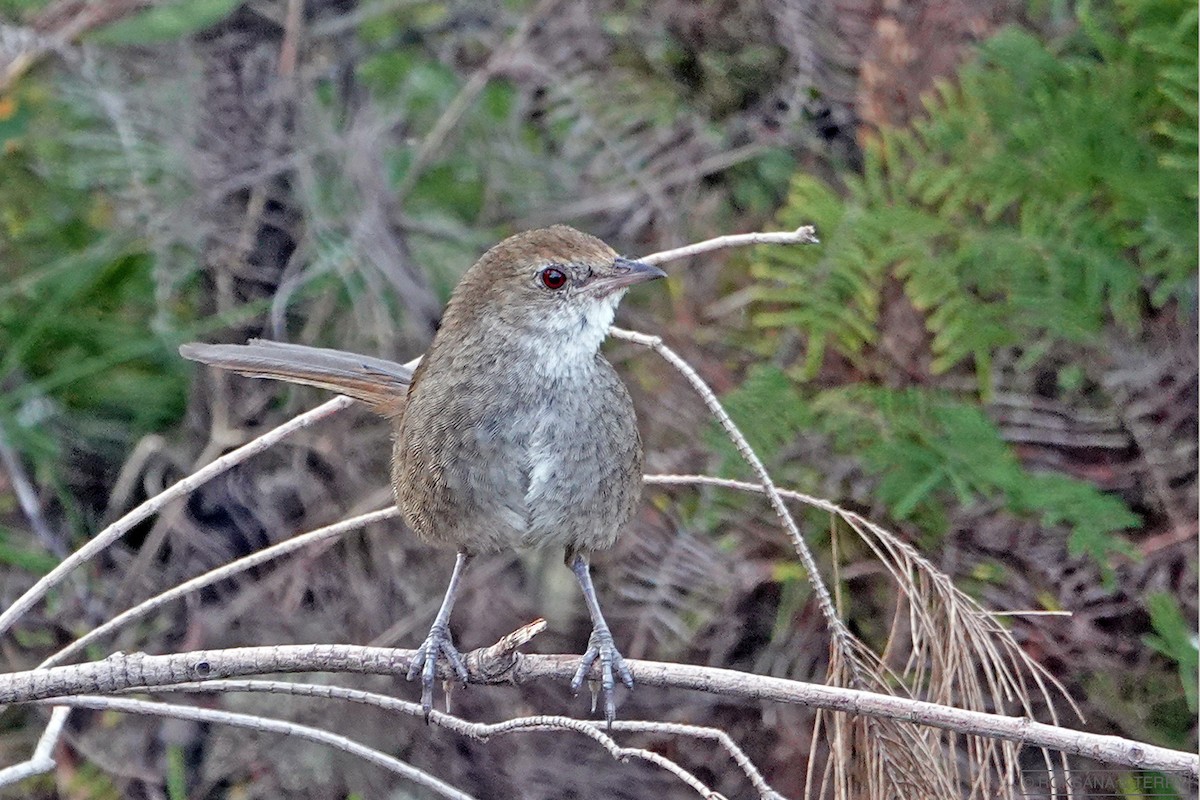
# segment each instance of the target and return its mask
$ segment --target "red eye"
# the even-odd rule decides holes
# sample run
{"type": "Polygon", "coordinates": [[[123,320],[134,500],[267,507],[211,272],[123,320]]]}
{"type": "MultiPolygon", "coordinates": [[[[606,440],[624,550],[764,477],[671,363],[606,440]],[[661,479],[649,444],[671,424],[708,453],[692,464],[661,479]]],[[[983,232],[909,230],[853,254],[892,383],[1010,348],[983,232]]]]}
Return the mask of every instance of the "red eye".
{"type": "Polygon", "coordinates": [[[543,285],[550,290],[558,290],[562,288],[566,285],[567,279],[566,275],[560,270],[555,268],[546,268],[540,274],[540,278],[543,285]]]}

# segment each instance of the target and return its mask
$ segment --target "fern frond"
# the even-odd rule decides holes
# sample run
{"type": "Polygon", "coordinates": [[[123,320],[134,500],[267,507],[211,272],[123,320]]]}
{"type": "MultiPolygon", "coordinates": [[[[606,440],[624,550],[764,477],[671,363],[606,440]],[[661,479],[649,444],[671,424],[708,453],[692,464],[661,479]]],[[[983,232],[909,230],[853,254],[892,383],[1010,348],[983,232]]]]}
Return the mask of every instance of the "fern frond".
{"type": "Polygon", "coordinates": [[[809,337],[814,369],[830,350],[868,371],[877,342],[875,329],[882,289],[888,278],[899,277],[912,304],[927,315],[936,372],[988,362],[993,350],[1016,343],[1063,339],[1082,343],[1112,321],[1130,332],[1140,328],[1144,294],[1157,306],[1193,295],[1196,258],[1196,11],[1181,4],[1145,4],[1129,0],[1118,4],[1117,20],[1084,19],[1085,42],[1061,55],[1018,29],[1003,30],[982,47],[979,61],[962,69],[957,84],[941,83],[924,99],[929,116],[905,130],[882,129],[866,146],[861,177],[849,181],[839,209],[833,192],[807,176],[794,179],[784,218],[806,210],[822,232],[822,248],[798,254],[763,251],[754,272],[765,284],[757,324],[768,328],[795,327],[809,337]],[[777,295],[776,286],[804,286],[804,291],[777,295]]]}

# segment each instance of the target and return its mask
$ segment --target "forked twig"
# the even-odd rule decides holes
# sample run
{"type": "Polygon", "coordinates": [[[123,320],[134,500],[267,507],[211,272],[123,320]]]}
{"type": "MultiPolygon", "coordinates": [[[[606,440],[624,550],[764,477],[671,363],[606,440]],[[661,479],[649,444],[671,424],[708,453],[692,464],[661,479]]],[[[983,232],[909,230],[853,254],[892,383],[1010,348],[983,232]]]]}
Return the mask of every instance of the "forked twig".
{"type": "Polygon", "coordinates": [[[73,695],[54,699],[54,705],[166,717],[219,724],[265,732],[282,734],[322,744],[357,756],[454,800],[476,800],[472,796],[405,762],[343,736],[297,723],[250,714],[114,697],[86,695],[73,695]]]}
{"type": "MultiPolygon", "coordinates": [[[[649,347],[681,373],[697,392],[758,479],[758,485],[742,484],[766,495],[809,574],[807,578],[830,630],[832,647],[826,676],[831,684],[904,695],[927,693],[932,700],[959,705],[968,709],[1001,709],[1014,702],[1027,714],[1033,714],[1025,674],[1028,670],[1050,709],[1052,720],[1058,722],[1047,681],[1074,705],[1063,687],[1040,665],[1033,661],[1002,627],[917,552],[876,525],[829,502],[800,496],[811,504],[842,518],[869,546],[890,573],[907,603],[911,648],[907,665],[899,675],[844,625],[812,555],[764,465],[713,392],[691,366],[658,337],[614,328],[611,335],[649,347]]],[[[836,795],[918,793],[943,796],[963,780],[956,753],[960,746],[954,738],[944,739],[932,731],[898,725],[889,720],[867,717],[850,721],[838,715],[829,721],[832,735],[846,746],[831,746],[826,776],[832,772],[839,787],[836,795]],[[863,762],[861,783],[854,783],[849,773],[850,753],[858,753],[863,762]]],[[[999,790],[1010,795],[1017,750],[983,737],[966,739],[967,767],[973,774],[972,796],[991,797],[999,790]]],[[[814,736],[822,725],[819,711],[814,736]]],[[[1048,770],[1050,753],[1043,751],[1048,770]]]]}
{"type": "MultiPolygon", "coordinates": [[[[649,761],[660,766],[659,756],[641,748],[620,747],[605,732],[603,722],[554,715],[518,718],[497,723],[473,722],[436,710],[429,715],[428,722],[484,743],[497,736],[526,731],[571,730],[583,733],[601,743],[614,758],[621,760],[631,757],[649,761]],[[601,734],[602,739],[595,737],[585,726],[601,734]]],[[[334,686],[260,680],[216,680],[185,683],[156,688],[155,693],[172,692],[204,693],[227,692],[259,692],[334,699],[363,704],[384,710],[401,713],[424,720],[425,714],[421,704],[373,692],[334,686]]],[[[726,732],[716,728],[651,721],[617,721],[612,724],[611,731],[651,733],[713,740],[726,751],[764,800],[774,800],[780,797],[769,785],[748,756],[726,732]]],[[[671,771],[702,794],[712,791],[684,770],[687,777],[671,768],[671,771]]]]}
{"type": "Polygon", "coordinates": [[[817,597],[818,605],[837,643],[843,647],[854,638],[838,615],[830,593],[821,576],[815,557],[805,541],[783,499],[763,463],[751,447],[748,441],[730,417],[712,390],[694,369],[659,337],[613,327],[609,332],[613,337],[633,342],[653,350],[682,374],[697,392],[758,479],[763,492],[767,495],[797,554],[808,572],[808,579],[817,597]]]}

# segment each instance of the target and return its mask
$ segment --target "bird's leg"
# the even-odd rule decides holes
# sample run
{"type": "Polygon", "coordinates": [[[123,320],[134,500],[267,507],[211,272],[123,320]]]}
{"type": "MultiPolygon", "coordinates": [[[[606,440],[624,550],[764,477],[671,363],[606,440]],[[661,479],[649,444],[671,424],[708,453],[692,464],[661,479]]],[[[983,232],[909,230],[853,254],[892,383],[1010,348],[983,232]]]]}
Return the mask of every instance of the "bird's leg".
{"type": "Polygon", "coordinates": [[[432,709],[433,689],[437,671],[437,662],[439,655],[444,656],[463,684],[467,684],[468,674],[460,654],[453,644],[449,628],[449,620],[461,579],[472,556],[464,551],[459,551],[444,598],[427,637],[412,659],[407,676],[410,681],[420,673],[422,685],[422,705],[427,721],[432,709]]]}
{"type": "Polygon", "coordinates": [[[572,691],[578,691],[595,661],[599,659],[601,667],[601,686],[604,697],[604,711],[606,721],[610,727],[615,717],[614,686],[614,668],[627,688],[633,689],[633,679],[629,669],[616,647],[611,633],[600,609],[590,575],[590,564],[585,554],[567,552],[568,565],[578,580],[593,623],[593,630],[585,653],[571,683],[572,691]]]}

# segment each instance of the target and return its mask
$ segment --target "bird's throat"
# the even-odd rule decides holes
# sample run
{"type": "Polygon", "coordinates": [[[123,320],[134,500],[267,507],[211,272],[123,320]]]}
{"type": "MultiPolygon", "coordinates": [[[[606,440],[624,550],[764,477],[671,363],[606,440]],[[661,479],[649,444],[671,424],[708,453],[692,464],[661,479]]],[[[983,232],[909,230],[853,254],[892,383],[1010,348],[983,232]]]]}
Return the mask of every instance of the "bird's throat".
{"type": "Polygon", "coordinates": [[[535,369],[552,378],[562,378],[590,371],[594,365],[595,358],[612,324],[617,306],[624,292],[617,292],[604,297],[589,298],[577,303],[568,303],[538,321],[537,331],[545,346],[539,349],[540,357],[535,358],[535,369]]]}

